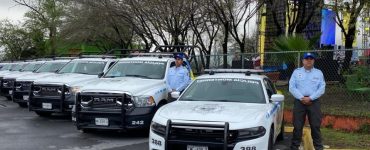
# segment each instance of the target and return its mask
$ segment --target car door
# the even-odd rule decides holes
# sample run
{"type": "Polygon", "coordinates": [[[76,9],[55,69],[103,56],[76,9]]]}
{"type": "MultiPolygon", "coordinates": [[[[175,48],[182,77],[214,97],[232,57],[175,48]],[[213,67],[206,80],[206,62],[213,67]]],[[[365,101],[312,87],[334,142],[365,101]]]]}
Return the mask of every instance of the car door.
{"type": "MultiPolygon", "coordinates": [[[[273,135],[277,135],[277,133],[279,133],[281,129],[280,126],[282,125],[283,117],[283,102],[278,103],[272,102],[270,101],[270,105],[272,105],[273,116],[273,121],[275,126],[274,127],[275,134],[273,135]]],[[[265,86],[267,91],[266,91],[269,97],[270,100],[271,98],[271,97],[273,94],[277,94],[277,91],[274,85],[271,81],[270,79],[266,78],[265,77],[264,82],[265,86]]]]}

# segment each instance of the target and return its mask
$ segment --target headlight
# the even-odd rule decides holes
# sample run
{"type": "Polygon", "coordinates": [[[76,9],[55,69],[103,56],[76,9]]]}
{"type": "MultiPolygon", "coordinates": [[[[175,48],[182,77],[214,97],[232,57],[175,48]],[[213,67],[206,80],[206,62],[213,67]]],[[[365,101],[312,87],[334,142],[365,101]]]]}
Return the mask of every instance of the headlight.
{"type": "Polygon", "coordinates": [[[260,126],[258,127],[256,127],[244,129],[238,130],[238,139],[242,139],[244,140],[249,139],[253,139],[264,136],[266,132],[266,129],[264,127],[260,126]]]}
{"type": "Polygon", "coordinates": [[[76,93],[80,92],[81,87],[79,86],[76,86],[72,87],[68,87],[65,89],[65,93],[66,95],[70,95],[71,94],[76,95],[76,93]]]}
{"type": "Polygon", "coordinates": [[[161,136],[164,136],[166,132],[166,126],[160,124],[153,121],[152,120],[151,126],[151,130],[155,133],[161,136]]]}
{"type": "Polygon", "coordinates": [[[134,102],[136,107],[143,107],[154,106],[155,104],[154,98],[151,96],[134,96],[133,99],[134,102]]]}

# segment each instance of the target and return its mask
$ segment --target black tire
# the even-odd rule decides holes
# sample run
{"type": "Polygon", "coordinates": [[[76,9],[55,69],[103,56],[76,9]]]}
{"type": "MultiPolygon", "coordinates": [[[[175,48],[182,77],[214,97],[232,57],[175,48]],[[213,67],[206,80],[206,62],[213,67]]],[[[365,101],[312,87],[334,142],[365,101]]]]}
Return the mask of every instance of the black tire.
{"type": "Polygon", "coordinates": [[[28,107],[27,103],[18,103],[19,107],[26,108],[28,107]]]}
{"type": "Polygon", "coordinates": [[[279,141],[283,141],[284,139],[284,129],[285,127],[284,118],[281,125],[281,130],[278,136],[277,137],[278,142],[279,141]]]}
{"type": "Polygon", "coordinates": [[[95,130],[91,129],[82,129],[80,130],[84,133],[91,133],[95,130]]]}
{"type": "Polygon", "coordinates": [[[41,117],[49,117],[53,114],[50,112],[44,112],[36,111],[35,113],[41,117]]]}
{"type": "Polygon", "coordinates": [[[273,142],[274,136],[274,131],[273,126],[270,130],[269,137],[268,146],[268,150],[273,150],[273,148],[274,140],[273,142]]]}

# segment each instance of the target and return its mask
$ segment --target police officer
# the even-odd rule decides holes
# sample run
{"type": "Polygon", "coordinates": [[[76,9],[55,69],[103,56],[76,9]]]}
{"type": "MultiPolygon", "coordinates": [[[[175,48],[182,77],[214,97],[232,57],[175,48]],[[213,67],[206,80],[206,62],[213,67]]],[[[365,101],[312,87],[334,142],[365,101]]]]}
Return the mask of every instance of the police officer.
{"type": "MultiPolygon", "coordinates": [[[[180,53],[176,54],[175,55],[175,66],[171,67],[168,72],[167,76],[167,84],[169,95],[169,97],[171,97],[170,94],[171,92],[175,92],[176,91],[181,92],[187,87],[191,80],[190,81],[189,71],[182,65],[183,63],[184,54],[180,53]]],[[[171,98],[170,98],[170,102],[171,101],[175,100],[171,98]]]]}
{"type": "Polygon", "coordinates": [[[306,115],[307,115],[311,130],[311,134],[313,141],[314,146],[316,150],[322,150],[323,148],[321,135],[320,128],[322,116],[320,108],[320,104],[319,97],[324,94],[326,85],[323,74],[319,69],[314,68],[315,57],[313,53],[305,53],[303,57],[303,67],[296,69],[293,73],[289,82],[289,91],[296,99],[294,103],[293,114],[293,127],[294,125],[293,136],[291,146],[291,150],[298,150],[302,139],[302,133],[305,122],[306,115]]]}

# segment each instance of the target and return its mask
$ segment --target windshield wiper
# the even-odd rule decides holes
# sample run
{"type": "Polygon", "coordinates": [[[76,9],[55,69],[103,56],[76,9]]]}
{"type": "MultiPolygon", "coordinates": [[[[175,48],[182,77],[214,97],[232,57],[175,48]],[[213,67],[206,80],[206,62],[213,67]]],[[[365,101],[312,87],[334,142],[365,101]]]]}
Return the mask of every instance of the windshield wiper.
{"type": "Polygon", "coordinates": [[[131,77],[136,77],[148,79],[153,79],[149,77],[148,76],[140,75],[126,75],[124,76],[131,77]]]}
{"type": "Polygon", "coordinates": [[[102,78],[113,78],[118,77],[120,76],[105,76],[102,78]]]}
{"type": "Polygon", "coordinates": [[[199,100],[187,98],[182,98],[184,99],[180,99],[180,101],[197,101],[199,100]]]}
{"type": "Polygon", "coordinates": [[[240,102],[242,101],[232,100],[228,100],[224,99],[226,100],[210,100],[212,101],[225,102],[240,102]]]}

